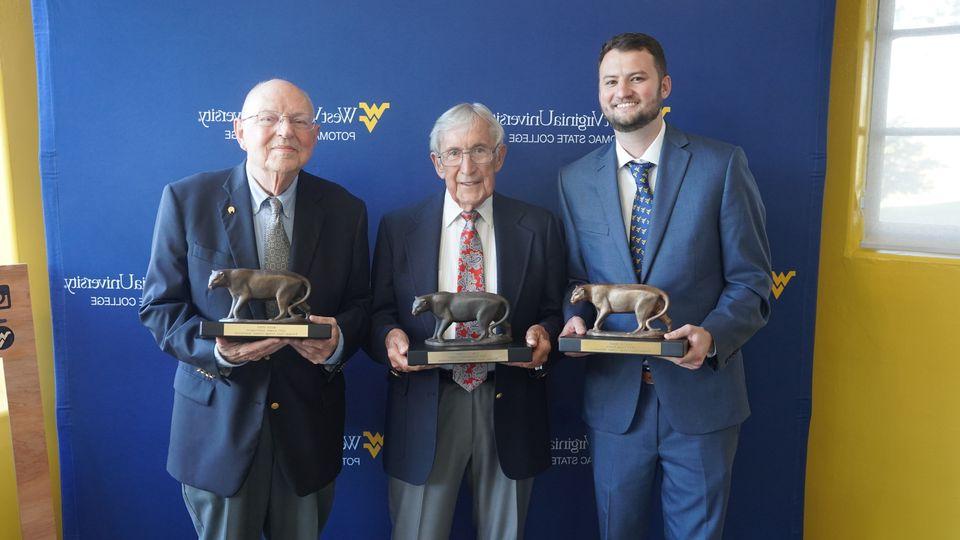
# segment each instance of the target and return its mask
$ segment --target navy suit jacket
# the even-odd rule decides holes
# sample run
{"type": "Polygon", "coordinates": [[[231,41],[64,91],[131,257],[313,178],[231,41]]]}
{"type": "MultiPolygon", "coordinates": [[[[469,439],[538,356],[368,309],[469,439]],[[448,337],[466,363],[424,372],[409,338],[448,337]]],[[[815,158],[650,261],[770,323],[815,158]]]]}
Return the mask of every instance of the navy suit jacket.
{"type": "MultiPolygon", "coordinates": [[[[339,369],[331,372],[302,358],[291,346],[283,348],[266,359],[233,368],[227,377],[221,375],[214,353],[215,341],[198,339],[200,320],[217,320],[229,313],[231,298],[226,289],[209,290],[206,286],[212,270],[228,268],[259,268],[250,192],[243,163],[231,169],[198,174],[167,185],[161,198],[139,316],[163,350],[179,361],[174,381],[174,401],[167,469],[179,482],[229,497],[239,490],[250,467],[265,414],[269,414],[277,461],[300,496],[315,492],[335,478],[341,468],[344,415],[344,381],[339,369]],[[271,403],[280,404],[278,409],[267,409],[271,403]]],[[[344,337],[343,359],[351,357],[368,330],[370,294],[369,289],[367,218],[364,203],[335,184],[300,171],[289,269],[310,279],[313,292],[308,300],[312,313],[335,317],[344,337]]],[[[252,302],[246,316],[265,318],[263,302],[252,302]]]]}
{"type": "MultiPolygon", "coordinates": [[[[409,336],[411,346],[420,344],[434,332],[434,318],[428,313],[413,317],[411,307],[415,296],[438,291],[438,266],[444,194],[440,193],[410,207],[386,215],[380,223],[373,262],[373,283],[374,299],[371,335],[368,350],[374,360],[390,366],[384,343],[389,330],[400,327],[409,336]]],[[[559,222],[549,211],[494,193],[493,206],[499,292],[511,305],[510,322],[514,338],[522,339],[529,327],[538,323],[544,326],[554,343],[561,327],[562,299],[566,282],[562,235],[559,222]]],[[[501,364],[496,367],[494,419],[496,444],[502,470],[511,479],[531,478],[550,465],[548,417],[545,380],[530,370],[501,364]]],[[[440,381],[437,368],[388,377],[387,417],[384,451],[384,467],[389,475],[412,484],[424,485],[433,465],[436,448],[440,381]]]]}
{"type": "MultiPolygon", "coordinates": [[[[643,268],[642,282],[664,289],[670,298],[669,314],[676,328],[688,323],[704,327],[712,334],[718,355],[698,370],[687,370],[660,358],[649,358],[661,407],[673,427],[683,433],[702,434],[741,423],[749,413],[740,347],[766,322],[769,315],[770,257],[765,227],[765,212],[757,187],[741,148],[686,133],[667,125],[654,194],[654,208],[643,268]]],[[[568,267],[571,288],[580,283],[638,283],[629,254],[618,189],[615,143],[611,143],[562,168],[559,175],[560,204],[568,245],[568,267]]],[[[593,429],[622,434],[631,426],[641,389],[641,358],[597,354],[585,359],[584,419],[593,429]]],[[[610,315],[603,328],[629,332],[637,328],[633,313],[610,315]]],[[[580,315],[591,325],[596,313],[588,302],[574,305],[566,301],[565,316],[580,315]]]]}

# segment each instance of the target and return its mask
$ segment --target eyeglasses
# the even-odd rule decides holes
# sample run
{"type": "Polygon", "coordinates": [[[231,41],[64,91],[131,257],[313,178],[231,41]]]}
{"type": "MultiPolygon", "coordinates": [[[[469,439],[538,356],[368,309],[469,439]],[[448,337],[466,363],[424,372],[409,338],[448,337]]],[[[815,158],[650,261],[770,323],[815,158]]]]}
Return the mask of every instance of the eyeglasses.
{"type": "Polygon", "coordinates": [[[304,114],[300,114],[291,116],[273,111],[261,111],[258,113],[241,119],[241,121],[246,121],[252,119],[256,119],[256,125],[263,128],[273,128],[279,125],[285,119],[294,130],[301,131],[307,131],[313,128],[315,124],[312,117],[304,114]]]}
{"type": "Polygon", "coordinates": [[[492,149],[482,146],[476,146],[470,149],[466,150],[458,148],[453,148],[438,154],[441,164],[451,166],[460,165],[464,156],[468,154],[473,164],[485,164],[491,162],[500,145],[498,145],[492,149]]]}

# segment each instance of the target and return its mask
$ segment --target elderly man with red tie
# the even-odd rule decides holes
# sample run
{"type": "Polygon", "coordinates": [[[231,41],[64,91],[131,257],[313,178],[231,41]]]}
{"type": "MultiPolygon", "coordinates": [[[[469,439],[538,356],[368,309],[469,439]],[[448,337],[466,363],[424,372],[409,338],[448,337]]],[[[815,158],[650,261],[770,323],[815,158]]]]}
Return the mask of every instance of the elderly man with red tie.
{"type": "MultiPolygon", "coordinates": [[[[559,221],[547,211],[494,192],[496,173],[501,169],[506,153],[503,128],[484,105],[463,103],[447,110],[436,122],[430,137],[432,162],[446,189],[412,206],[386,215],[380,223],[373,265],[374,310],[369,350],[372,358],[390,368],[384,459],[389,479],[389,499],[394,538],[448,538],[461,480],[468,473],[474,496],[474,518],[479,538],[499,539],[522,538],[533,478],[550,464],[544,364],[560,329],[562,296],[565,284],[564,255],[559,221]],[[427,315],[413,316],[409,308],[415,296],[442,291],[456,291],[484,290],[502,295],[510,302],[510,327],[534,349],[531,363],[503,365],[470,364],[447,368],[409,366],[407,355],[409,347],[433,335],[434,321],[427,315]]],[[[472,335],[478,330],[461,324],[448,330],[447,337],[472,335]]]]}

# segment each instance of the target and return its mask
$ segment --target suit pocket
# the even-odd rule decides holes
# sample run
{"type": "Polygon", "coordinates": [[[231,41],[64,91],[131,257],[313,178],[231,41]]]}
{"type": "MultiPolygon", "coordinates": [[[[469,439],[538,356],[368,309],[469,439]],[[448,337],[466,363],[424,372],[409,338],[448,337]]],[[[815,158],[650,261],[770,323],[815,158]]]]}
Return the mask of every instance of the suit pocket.
{"type": "Polygon", "coordinates": [[[233,259],[231,255],[212,249],[204,247],[196,243],[192,243],[189,250],[189,255],[218,267],[223,268],[230,268],[234,267],[233,259]]]}
{"type": "Polygon", "coordinates": [[[410,378],[410,374],[401,374],[398,376],[388,372],[387,377],[389,393],[394,393],[400,396],[406,396],[409,390],[410,378]]]}
{"type": "Polygon", "coordinates": [[[211,400],[214,387],[214,382],[208,379],[193,367],[188,365],[181,365],[176,372],[174,383],[174,388],[177,393],[202,405],[209,405],[211,400]]]}

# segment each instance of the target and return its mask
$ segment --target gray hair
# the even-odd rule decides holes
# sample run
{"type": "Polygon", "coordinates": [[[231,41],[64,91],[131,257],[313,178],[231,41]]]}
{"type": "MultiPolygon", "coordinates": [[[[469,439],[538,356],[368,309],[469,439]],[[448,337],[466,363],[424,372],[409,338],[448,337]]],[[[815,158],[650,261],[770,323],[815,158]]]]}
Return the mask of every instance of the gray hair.
{"type": "Polygon", "coordinates": [[[503,128],[494,115],[487,107],[480,103],[461,103],[447,110],[437,119],[430,133],[429,141],[431,153],[440,154],[439,144],[441,136],[451,130],[469,125],[478,120],[487,121],[490,136],[494,139],[495,145],[499,145],[503,142],[505,134],[503,128]]]}

